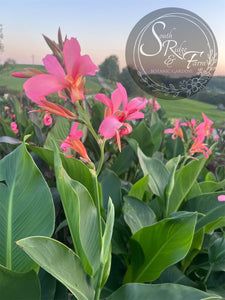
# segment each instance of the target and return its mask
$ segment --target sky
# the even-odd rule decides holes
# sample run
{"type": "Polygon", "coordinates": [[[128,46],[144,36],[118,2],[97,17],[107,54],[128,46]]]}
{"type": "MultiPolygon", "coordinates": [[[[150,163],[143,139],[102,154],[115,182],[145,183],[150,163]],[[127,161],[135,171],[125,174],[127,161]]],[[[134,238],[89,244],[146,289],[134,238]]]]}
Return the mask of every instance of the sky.
{"type": "Polygon", "coordinates": [[[132,29],[139,20],[146,15],[151,12],[158,9],[168,7],[175,7],[187,9],[200,16],[209,26],[212,30],[216,38],[218,46],[219,54],[218,63],[215,75],[221,75],[225,76],[225,40],[224,36],[225,26],[225,0],[140,0],[98,0],[86,0],[82,1],[70,0],[1,0],[0,11],[0,22],[3,26],[3,36],[4,52],[0,54],[0,62],[2,63],[9,58],[15,59],[17,63],[38,64],[42,64],[42,58],[51,53],[42,36],[43,34],[56,41],[58,28],[60,26],[63,36],[76,37],[81,45],[82,55],[88,54],[96,65],[100,65],[109,55],[117,55],[119,59],[120,68],[126,67],[125,54],[125,48],[128,37],[132,29]]]}

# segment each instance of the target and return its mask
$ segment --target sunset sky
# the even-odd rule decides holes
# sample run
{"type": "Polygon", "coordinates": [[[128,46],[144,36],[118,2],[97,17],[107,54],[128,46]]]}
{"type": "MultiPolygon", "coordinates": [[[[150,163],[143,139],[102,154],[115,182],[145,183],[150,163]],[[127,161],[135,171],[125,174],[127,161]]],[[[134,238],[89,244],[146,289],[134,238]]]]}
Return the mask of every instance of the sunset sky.
{"type": "Polygon", "coordinates": [[[225,4],[225,0],[219,0],[215,1],[209,0],[152,0],[133,1],[131,0],[117,0],[113,1],[93,0],[78,1],[74,0],[1,0],[0,19],[0,24],[3,24],[4,44],[4,52],[0,54],[0,62],[2,63],[9,58],[15,59],[17,63],[32,63],[32,55],[35,64],[41,64],[44,56],[50,52],[42,37],[42,33],[56,41],[58,28],[60,25],[63,35],[67,34],[70,37],[76,37],[81,45],[82,54],[89,54],[96,65],[102,63],[107,56],[114,54],[118,56],[121,68],[126,66],[125,57],[125,52],[126,42],[130,32],[136,23],[147,14],[154,10],[166,7],[177,7],[187,9],[198,15],[207,23],[214,33],[218,44],[219,54],[218,64],[215,75],[225,75],[225,45],[224,30],[225,24],[224,20],[225,4]]]}

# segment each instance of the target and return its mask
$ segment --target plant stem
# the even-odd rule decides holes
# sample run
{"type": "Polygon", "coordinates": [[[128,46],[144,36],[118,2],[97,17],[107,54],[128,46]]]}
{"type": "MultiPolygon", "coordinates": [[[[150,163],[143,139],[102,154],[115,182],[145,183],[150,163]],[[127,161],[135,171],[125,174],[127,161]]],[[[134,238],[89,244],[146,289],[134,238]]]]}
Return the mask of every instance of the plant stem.
{"type": "Polygon", "coordinates": [[[96,141],[97,143],[99,138],[98,137],[98,136],[95,131],[93,127],[87,114],[83,108],[78,101],[76,104],[78,109],[82,114],[85,120],[86,124],[86,125],[91,132],[96,141]]]}
{"type": "MultiPolygon", "coordinates": [[[[101,144],[99,145],[100,147],[101,154],[97,170],[96,172],[92,172],[94,178],[96,201],[95,200],[97,212],[98,226],[99,237],[100,247],[100,252],[102,251],[103,243],[102,221],[101,218],[101,197],[99,191],[98,181],[97,179],[102,167],[104,160],[104,153],[105,139],[103,139],[101,144]]],[[[92,134],[98,144],[99,138],[94,129],[87,114],[85,110],[80,104],[81,103],[77,102],[77,107],[78,109],[81,113],[85,121],[86,125],[92,134]]],[[[102,278],[103,277],[104,269],[105,265],[101,262],[98,270],[97,273],[97,280],[96,291],[95,295],[94,300],[98,300],[100,299],[102,278]]]]}
{"type": "Polygon", "coordinates": [[[104,152],[105,140],[104,138],[100,147],[101,155],[100,159],[96,173],[97,177],[98,176],[101,170],[104,160],[104,152]]]}
{"type": "Polygon", "coordinates": [[[94,300],[98,300],[100,299],[101,289],[101,283],[104,269],[104,265],[101,263],[98,271],[98,275],[97,286],[95,295],[94,300]]]}
{"type": "Polygon", "coordinates": [[[102,247],[102,231],[101,214],[101,199],[99,193],[99,189],[98,185],[97,174],[94,174],[94,180],[96,192],[96,204],[98,220],[99,237],[100,239],[100,250],[102,247]]]}
{"type": "MultiPolygon", "coordinates": [[[[99,193],[98,183],[97,176],[97,172],[94,176],[95,187],[96,191],[96,202],[98,221],[99,236],[100,242],[100,251],[102,251],[103,242],[102,239],[103,233],[102,235],[102,231],[101,212],[101,199],[99,193]]],[[[101,285],[104,268],[104,264],[101,263],[98,270],[98,275],[97,282],[96,291],[95,295],[94,300],[99,300],[100,298],[101,289],[101,285]]],[[[104,148],[103,146],[102,148],[104,148]]]]}
{"type": "Polygon", "coordinates": [[[214,264],[210,264],[210,266],[206,275],[206,276],[204,280],[203,282],[205,285],[212,271],[213,265],[214,264]]]}

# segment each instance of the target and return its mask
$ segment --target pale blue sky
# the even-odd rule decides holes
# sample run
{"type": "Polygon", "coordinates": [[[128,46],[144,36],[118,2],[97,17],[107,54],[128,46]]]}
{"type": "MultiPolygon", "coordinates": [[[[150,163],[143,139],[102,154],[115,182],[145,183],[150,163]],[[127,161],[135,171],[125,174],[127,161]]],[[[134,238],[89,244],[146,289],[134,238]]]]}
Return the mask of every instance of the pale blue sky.
{"type": "Polygon", "coordinates": [[[118,54],[121,68],[125,66],[125,57],[124,53],[127,39],[131,30],[138,21],[147,14],[157,9],[167,7],[179,7],[189,10],[198,15],[210,26],[217,40],[219,52],[219,60],[216,74],[225,75],[225,40],[224,36],[225,28],[225,0],[152,0],[140,0],[136,1],[128,0],[114,0],[109,1],[98,0],[94,1],[88,0],[83,1],[69,0],[1,0],[0,13],[0,24],[3,24],[4,42],[5,48],[4,52],[0,55],[1,62],[9,58],[13,58],[19,63],[31,63],[33,54],[35,63],[39,64],[44,56],[50,52],[42,37],[42,33],[55,40],[56,40],[58,28],[60,25],[63,35],[68,34],[69,37],[76,37],[81,44],[82,54],[89,54],[96,64],[100,64],[108,56],[112,54],[118,54]]]}

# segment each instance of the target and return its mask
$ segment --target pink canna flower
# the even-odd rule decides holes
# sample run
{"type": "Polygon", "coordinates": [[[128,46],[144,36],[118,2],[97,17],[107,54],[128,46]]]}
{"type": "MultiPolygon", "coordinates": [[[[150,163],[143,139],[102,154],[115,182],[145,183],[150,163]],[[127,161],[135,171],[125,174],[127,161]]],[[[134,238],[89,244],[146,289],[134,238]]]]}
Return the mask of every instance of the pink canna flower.
{"type": "Polygon", "coordinates": [[[225,195],[221,195],[219,196],[218,197],[218,201],[225,201],[225,195]]]}
{"type": "Polygon", "coordinates": [[[106,105],[105,114],[105,118],[101,124],[99,130],[100,134],[107,139],[111,139],[111,138],[115,137],[117,141],[120,152],[121,150],[121,145],[120,138],[132,132],[132,128],[129,124],[123,121],[126,121],[144,118],[144,114],[140,110],[146,107],[147,99],[138,97],[133,99],[128,103],[127,98],[127,94],[125,88],[119,83],[117,83],[117,89],[113,91],[110,99],[103,94],[96,94],[95,99],[102,102],[106,105]],[[119,110],[121,105],[123,106],[123,110],[119,110]]]}
{"type": "Polygon", "coordinates": [[[214,142],[215,141],[218,141],[219,140],[219,136],[217,135],[213,137],[214,142]]]}
{"type": "Polygon", "coordinates": [[[47,113],[46,113],[43,119],[44,124],[47,126],[51,125],[52,123],[52,117],[47,113]]]}
{"type": "Polygon", "coordinates": [[[81,160],[82,160],[85,162],[91,162],[90,158],[89,158],[85,147],[81,141],[79,140],[82,138],[83,134],[82,130],[77,130],[79,123],[76,122],[71,128],[70,133],[64,141],[63,140],[60,148],[64,151],[64,155],[67,157],[71,157],[74,155],[68,156],[65,155],[65,154],[68,150],[68,148],[71,148],[81,156],[81,160]]]}
{"type": "Polygon", "coordinates": [[[154,112],[159,110],[161,107],[158,102],[154,99],[149,99],[149,103],[153,108],[153,110],[154,112]]]}
{"type": "Polygon", "coordinates": [[[19,132],[17,128],[17,126],[16,122],[11,122],[11,124],[10,124],[12,129],[16,135],[18,132],[19,132]]]}
{"type": "Polygon", "coordinates": [[[66,73],[61,65],[55,56],[51,55],[47,55],[43,60],[44,65],[49,74],[40,74],[32,77],[25,82],[24,87],[26,94],[31,100],[36,101],[41,98],[45,96],[55,92],[59,92],[59,95],[64,98],[66,98],[62,96],[62,91],[69,90],[70,95],[72,102],[84,99],[84,89],[85,79],[81,77],[84,75],[89,75],[94,76],[97,69],[98,71],[98,67],[93,63],[88,55],[81,56],[80,51],[81,51],[80,46],[76,38],[66,39],[63,49],[63,58],[64,60],[66,73]]]}
{"type": "Polygon", "coordinates": [[[213,121],[212,121],[209,119],[207,117],[204,113],[202,113],[203,119],[204,117],[204,122],[200,123],[195,129],[195,133],[196,133],[198,137],[199,135],[209,137],[213,131],[214,128],[212,127],[213,121]]]}
{"type": "Polygon", "coordinates": [[[212,154],[212,151],[206,146],[207,145],[202,142],[204,142],[204,138],[206,137],[200,135],[193,139],[194,141],[194,142],[189,151],[189,154],[192,156],[196,153],[200,152],[204,154],[205,158],[207,158],[210,156],[207,154],[212,154]]]}
{"type": "Polygon", "coordinates": [[[180,126],[180,125],[184,126],[188,126],[187,125],[186,123],[178,124],[180,123],[180,119],[177,119],[175,123],[175,126],[176,127],[167,129],[163,132],[167,134],[167,133],[172,134],[172,139],[176,139],[178,136],[183,140],[181,141],[185,142],[183,136],[183,132],[181,127],[180,126]]]}

